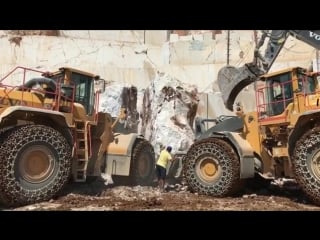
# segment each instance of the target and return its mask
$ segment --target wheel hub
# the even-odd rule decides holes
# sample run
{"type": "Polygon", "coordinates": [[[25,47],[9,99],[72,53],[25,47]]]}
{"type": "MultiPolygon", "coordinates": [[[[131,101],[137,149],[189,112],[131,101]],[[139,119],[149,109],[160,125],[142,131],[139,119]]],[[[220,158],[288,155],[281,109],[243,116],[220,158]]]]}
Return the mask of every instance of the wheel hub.
{"type": "Polygon", "coordinates": [[[215,162],[209,161],[204,161],[201,165],[200,167],[204,174],[211,177],[215,174],[217,170],[217,166],[213,163],[215,162]]]}
{"type": "Polygon", "coordinates": [[[27,181],[31,183],[39,183],[44,181],[50,177],[53,171],[54,167],[54,163],[51,151],[49,149],[42,146],[32,146],[23,152],[21,160],[19,163],[20,176],[27,181]]]}
{"type": "Polygon", "coordinates": [[[204,181],[208,183],[212,183],[215,182],[220,175],[221,171],[221,169],[219,166],[219,164],[215,159],[211,158],[204,158],[200,160],[199,160],[197,165],[196,168],[197,175],[204,181]]]}
{"type": "Polygon", "coordinates": [[[317,151],[314,155],[311,162],[311,169],[317,178],[320,179],[320,151],[317,151]]]}

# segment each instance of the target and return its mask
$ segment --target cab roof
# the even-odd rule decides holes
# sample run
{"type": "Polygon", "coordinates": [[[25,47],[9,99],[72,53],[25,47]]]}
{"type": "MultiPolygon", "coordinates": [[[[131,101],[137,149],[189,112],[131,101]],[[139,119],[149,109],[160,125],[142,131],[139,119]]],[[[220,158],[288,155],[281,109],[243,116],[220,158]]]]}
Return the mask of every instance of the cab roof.
{"type": "Polygon", "coordinates": [[[99,77],[101,76],[97,75],[87,72],[77,69],[69,67],[62,67],[57,71],[53,72],[45,73],[46,74],[49,76],[52,76],[60,74],[66,71],[68,71],[76,73],[87,76],[91,77],[96,80],[101,78],[99,77]]]}

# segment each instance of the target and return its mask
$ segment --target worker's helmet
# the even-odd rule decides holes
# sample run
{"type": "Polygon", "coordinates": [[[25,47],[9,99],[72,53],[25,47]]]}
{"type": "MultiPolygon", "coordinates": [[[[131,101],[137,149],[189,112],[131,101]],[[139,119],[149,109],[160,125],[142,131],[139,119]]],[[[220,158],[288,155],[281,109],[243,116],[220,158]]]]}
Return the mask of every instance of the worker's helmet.
{"type": "Polygon", "coordinates": [[[166,150],[170,153],[171,152],[172,148],[171,146],[167,146],[166,150]]]}

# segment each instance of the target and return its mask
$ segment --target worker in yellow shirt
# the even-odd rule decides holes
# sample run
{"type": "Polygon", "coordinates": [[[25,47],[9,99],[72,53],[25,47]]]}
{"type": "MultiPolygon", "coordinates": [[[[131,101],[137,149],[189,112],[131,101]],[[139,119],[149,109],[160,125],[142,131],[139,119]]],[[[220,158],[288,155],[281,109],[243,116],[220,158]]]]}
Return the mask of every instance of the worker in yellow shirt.
{"type": "Polygon", "coordinates": [[[171,150],[172,152],[172,148],[171,146],[167,146],[165,150],[164,148],[161,152],[156,164],[156,171],[158,179],[158,185],[161,192],[163,192],[165,183],[166,173],[167,165],[169,161],[172,161],[171,150]]]}

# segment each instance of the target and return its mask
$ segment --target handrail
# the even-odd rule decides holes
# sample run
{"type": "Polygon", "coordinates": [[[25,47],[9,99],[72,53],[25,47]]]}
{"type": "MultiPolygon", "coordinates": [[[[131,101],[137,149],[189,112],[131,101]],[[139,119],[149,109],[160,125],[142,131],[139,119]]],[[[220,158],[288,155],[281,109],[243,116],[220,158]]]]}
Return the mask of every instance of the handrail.
{"type": "Polygon", "coordinates": [[[72,90],[72,97],[67,96],[63,96],[61,87],[63,82],[63,78],[55,80],[56,84],[56,88],[54,92],[52,91],[47,91],[47,89],[36,89],[25,86],[26,82],[26,76],[27,72],[34,72],[43,74],[45,72],[41,71],[32,69],[19,66],[16,67],[2,78],[0,80],[0,88],[3,92],[3,95],[0,99],[0,103],[3,103],[5,99],[8,99],[11,105],[28,105],[37,108],[50,109],[56,111],[60,111],[59,107],[63,97],[70,105],[70,110],[67,112],[73,112],[74,110],[73,101],[74,103],[75,86],[70,86],[72,90]],[[17,86],[8,84],[3,84],[3,81],[18,70],[22,70],[24,72],[20,72],[23,78],[22,85],[17,86]],[[31,92],[40,94],[44,96],[50,96],[52,99],[52,104],[51,108],[47,108],[49,107],[46,102],[43,101],[43,98],[38,98],[40,102],[38,102],[32,97],[26,99],[26,93],[31,92]],[[10,96],[10,94],[15,91],[21,91],[21,95],[13,94],[15,100],[13,104],[11,100],[13,95],[10,96]]]}

